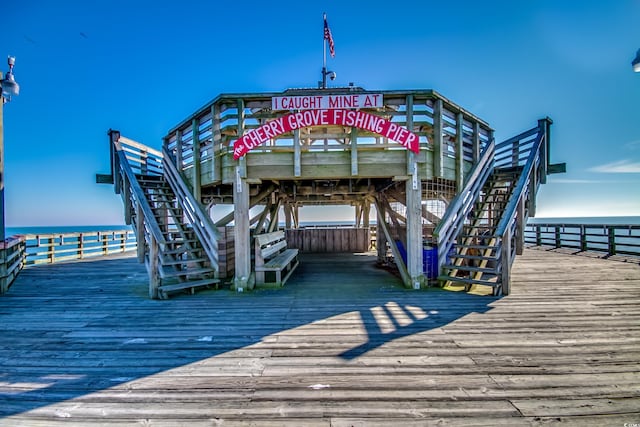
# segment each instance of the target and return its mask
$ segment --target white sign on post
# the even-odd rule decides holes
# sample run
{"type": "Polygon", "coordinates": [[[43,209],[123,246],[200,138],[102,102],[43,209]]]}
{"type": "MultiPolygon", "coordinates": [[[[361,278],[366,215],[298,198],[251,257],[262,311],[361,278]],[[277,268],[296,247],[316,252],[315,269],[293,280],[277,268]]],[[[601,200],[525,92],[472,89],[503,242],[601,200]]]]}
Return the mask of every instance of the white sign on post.
{"type": "Polygon", "coordinates": [[[321,109],[342,109],[379,108],[383,106],[383,94],[341,94],[339,95],[318,95],[290,96],[272,97],[272,110],[298,110],[321,109]]]}

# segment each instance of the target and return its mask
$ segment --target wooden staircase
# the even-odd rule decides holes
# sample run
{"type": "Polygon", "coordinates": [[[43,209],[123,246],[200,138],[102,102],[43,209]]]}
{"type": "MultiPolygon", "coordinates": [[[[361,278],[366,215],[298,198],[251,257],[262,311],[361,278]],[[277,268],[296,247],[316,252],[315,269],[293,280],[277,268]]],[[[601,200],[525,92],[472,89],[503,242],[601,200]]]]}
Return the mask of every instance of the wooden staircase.
{"type": "Polygon", "coordinates": [[[163,153],[123,137],[116,131],[110,131],[112,154],[112,180],[116,192],[122,195],[125,211],[125,221],[132,226],[136,234],[138,245],[138,259],[146,265],[149,276],[149,294],[151,298],[167,299],[171,294],[186,291],[193,293],[198,289],[215,287],[219,285],[217,241],[220,235],[201,205],[192,195],[188,184],[172,163],[168,153],[163,153]]]}
{"type": "Polygon", "coordinates": [[[534,216],[536,195],[539,186],[546,182],[546,176],[551,173],[564,172],[565,164],[549,165],[549,132],[552,121],[547,118],[538,121],[538,126],[496,145],[492,142],[486,147],[478,162],[470,173],[464,187],[457,194],[434,233],[438,246],[438,265],[440,273],[438,280],[445,289],[474,291],[481,287],[488,287],[489,293],[496,296],[509,293],[511,266],[516,256],[522,253],[524,246],[524,228],[529,216],[534,216]]]}
{"type": "Polygon", "coordinates": [[[497,226],[508,203],[513,194],[514,185],[517,180],[518,176],[511,173],[502,173],[495,171],[484,185],[480,198],[475,203],[468,222],[463,224],[462,233],[458,236],[454,251],[450,251],[449,262],[442,266],[443,272],[438,279],[445,282],[444,289],[472,291],[481,286],[490,287],[491,294],[496,295],[501,291],[499,274],[500,252],[499,239],[496,235],[497,226]]]}
{"type": "Polygon", "coordinates": [[[208,258],[193,229],[184,223],[184,210],[179,206],[176,196],[164,176],[137,175],[137,178],[158,223],[165,241],[165,249],[162,253],[159,265],[159,276],[161,283],[158,288],[158,296],[163,299],[167,298],[169,294],[188,289],[193,295],[196,289],[214,286],[217,288],[219,281],[216,277],[217,273],[215,269],[211,267],[208,258]]]}

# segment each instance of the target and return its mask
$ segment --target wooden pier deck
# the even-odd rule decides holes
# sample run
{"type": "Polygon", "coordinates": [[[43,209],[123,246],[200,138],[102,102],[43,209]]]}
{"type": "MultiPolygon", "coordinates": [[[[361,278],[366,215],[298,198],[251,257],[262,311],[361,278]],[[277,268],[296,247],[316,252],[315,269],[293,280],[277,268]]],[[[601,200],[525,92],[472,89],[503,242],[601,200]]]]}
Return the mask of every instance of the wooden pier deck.
{"type": "Polygon", "coordinates": [[[284,289],[251,292],[207,291],[163,301],[147,299],[147,272],[132,258],[104,259],[24,269],[8,293],[0,298],[0,426],[215,426],[220,425],[297,426],[549,425],[633,425],[640,422],[640,265],[529,249],[515,261],[510,296],[502,298],[482,297],[439,290],[415,291],[403,289],[399,279],[375,267],[375,257],[360,255],[301,255],[301,264],[284,289]]]}

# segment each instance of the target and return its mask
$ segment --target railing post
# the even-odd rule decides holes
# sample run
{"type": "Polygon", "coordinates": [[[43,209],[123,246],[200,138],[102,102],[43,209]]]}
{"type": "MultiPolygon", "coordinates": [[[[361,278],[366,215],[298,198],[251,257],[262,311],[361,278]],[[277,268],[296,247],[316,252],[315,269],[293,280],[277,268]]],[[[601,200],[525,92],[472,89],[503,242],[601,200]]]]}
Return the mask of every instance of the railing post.
{"type": "Polygon", "coordinates": [[[84,235],[83,233],[79,233],[78,238],[78,255],[79,259],[83,259],[84,257],[84,235]]]}
{"type": "Polygon", "coordinates": [[[501,279],[502,291],[503,295],[509,295],[510,291],[510,281],[511,259],[511,227],[507,227],[503,236],[502,235],[501,254],[501,279]]]}
{"type": "Polygon", "coordinates": [[[443,138],[442,134],[443,130],[443,124],[442,115],[443,103],[442,99],[438,98],[434,101],[433,114],[433,135],[434,139],[433,144],[434,144],[433,161],[433,172],[435,177],[444,177],[444,159],[443,138]]]}
{"type": "Polygon", "coordinates": [[[151,232],[149,235],[149,269],[148,267],[149,275],[149,297],[156,300],[159,296],[158,294],[159,282],[158,259],[158,245],[156,240],[151,232]]]}
{"type": "Polygon", "coordinates": [[[6,240],[0,242],[1,247],[0,248],[0,293],[5,293],[8,289],[8,278],[7,259],[6,240]]]}
{"type": "Polygon", "coordinates": [[[48,237],[50,238],[46,239],[48,241],[47,245],[49,250],[49,262],[53,264],[55,260],[55,250],[54,237],[48,237]]]}
{"type": "Polygon", "coordinates": [[[555,231],[555,246],[556,248],[560,248],[561,246],[561,234],[559,225],[554,227],[555,231]]]}
{"type": "Polygon", "coordinates": [[[582,252],[587,251],[588,248],[586,228],[585,225],[581,225],[580,228],[580,247],[582,252]]]}
{"type": "Polygon", "coordinates": [[[524,240],[525,218],[525,206],[524,199],[525,198],[521,197],[518,203],[517,209],[516,228],[516,255],[522,255],[524,251],[524,240]]]}
{"type": "Polygon", "coordinates": [[[140,263],[144,262],[145,250],[145,230],[144,215],[142,207],[139,201],[136,206],[136,230],[137,252],[137,258],[140,263]]]}
{"type": "Polygon", "coordinates": [[[608,236],[608,254],[611,255],[615,255],[616,253],[615,229],[615,228],[611,226],[607,226],[608,236]]]}
{"type": "Polygon", "coordinates": [[[108,254],[108,236],[106,233],[101,235],[102,250],[103,256],[108,254]]]}
{"type": "Polygon", "coordinates": [[[536,241],[536,246],[541,246],[542,244],[542,240],[541,225],[535,225],[536,241]]]}

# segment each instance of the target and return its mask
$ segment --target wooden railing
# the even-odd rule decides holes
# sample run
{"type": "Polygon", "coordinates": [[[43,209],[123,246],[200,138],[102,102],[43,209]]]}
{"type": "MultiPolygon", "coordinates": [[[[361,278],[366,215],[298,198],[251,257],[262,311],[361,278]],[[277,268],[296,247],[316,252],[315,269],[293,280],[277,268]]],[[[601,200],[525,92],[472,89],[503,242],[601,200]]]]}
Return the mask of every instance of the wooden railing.
{"type": "Polygon", "coordinates": [[[475,202],[478,200],[480,192],[494,168],[494,161],[495,145],[493,140],[484,149],[479,160],[470,172],[466,183],[464,187],[455,197],[448,208],[444,216],[434,231],[433,235],[437,239],[438,255],[438,261],[439,271],[447,262],[447,258],[455,242],[457,237],[461,231],[465,220],[473,208],[475,202]]]}
{"type": "Polygon", "coordinates": [[[112,231],[78,232],[15,235],[7,239],[4,243],[0,243],[0,293],[5,293],[23,268],[30,266],[77,260],[128,252],[136,249],[136,241],[132,230],[114,230],[112,231]]]}
{"type": "Polygon", "coordinates": [[[525,231],[525,243],[538,246],[573,249],[577,252],[599,252],[608,257],[616,255],[627,255],[640,258],[640,225],[583,224],[565,223],[552,224],[546,223],[544,224],[527,224],[525,231]]]}
{"type": "MultiPolygon", "coordinates": [[[[144,261],[145,246],[151,248],[157,257],[167,244],[158,223],[140,185],[137,180],[135,170],[138,174],[161,175],[162,153],[131,140],[121,137],[118,131],[110,131],[114,162],[113,167],[115,193],[121,194],[125,210],[125,220],[127,224],[131,224],[134,229],[138,243],[138,257],[140,261],[144,261]]],[[[156,262],[155,258],[149,262],[156,262]]]]}
{"type": "Polygon", "coordinates": [[[13,236],[8,238],[4,242],[0,242],[0,293],[5,293],[9,288],[19,273],[25,265],[25,257],[26,253],[25,248],[25,236],[13,236]]]}
{"type": "Polygon", "coordinates": [[[59,262],[82,259],[99,256],[103,256],[135,250],[137,245],[135,239],[134,232],[130,230],[116,230],[112,231],[80,232],[75,232],[40,234],[28,234],[24,236],[26,247],[26,266],[59,262]]]}
{"type": "Polygon", "coordinates": [[[511,197],[496,228],[495,235],[498,239],[500,262],[495,264],[500,268],[500,280],[502,284],[502,291],[505,295],[509,295],[511,266],[517,254],[522,254],[524,245],[524,227],[530,214],[534,212],[536,193],[541,183],[546,181],[548,162],[547,152],[549,143],[548,136],[551,120],[547,118],[538,121],[538,126],[529,131],[503,142],[496,147],[496,169],[508,170],[513,169],[521,169],[511,197]]]}
{"type": "Polygon", "coordinates": [[[218,242],[220,239],[220,234],[209,216],[204,210],[200,202],[193,196],[192,192],[181,173],[174,164],[175,160],[169,152],[165,149],[163,152],[163,165],[165,178],[173,190],[188,222],[192,227],[210,262],[213,268],[218,269],[218,242]]]}

